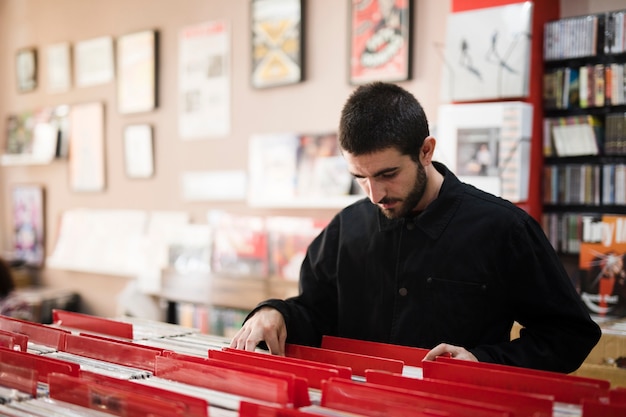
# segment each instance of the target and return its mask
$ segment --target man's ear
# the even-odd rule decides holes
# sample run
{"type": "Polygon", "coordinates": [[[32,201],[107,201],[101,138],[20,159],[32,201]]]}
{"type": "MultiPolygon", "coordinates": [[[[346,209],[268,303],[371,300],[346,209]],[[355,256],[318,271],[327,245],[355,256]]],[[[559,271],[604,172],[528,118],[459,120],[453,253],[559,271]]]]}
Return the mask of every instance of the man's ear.
{"type": "Polygon", "coordinates": [[[420,149],[420,160],[423,166],[428,165],[431,163],[436,145],[436,140],[433,136],[428,136],[424,141],[420,149]]]}

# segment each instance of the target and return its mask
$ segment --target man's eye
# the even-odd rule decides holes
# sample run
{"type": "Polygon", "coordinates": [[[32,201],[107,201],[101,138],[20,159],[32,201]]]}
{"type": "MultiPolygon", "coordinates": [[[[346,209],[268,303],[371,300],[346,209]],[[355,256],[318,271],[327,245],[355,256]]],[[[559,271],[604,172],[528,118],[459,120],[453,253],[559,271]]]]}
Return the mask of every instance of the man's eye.
{"type": "Polygon", "coordinates": [[[393,178],[397,175],[397,171],[392,171],[394,172],[385,173],[381,175],[382,178],[389,179],[393,178]]]}

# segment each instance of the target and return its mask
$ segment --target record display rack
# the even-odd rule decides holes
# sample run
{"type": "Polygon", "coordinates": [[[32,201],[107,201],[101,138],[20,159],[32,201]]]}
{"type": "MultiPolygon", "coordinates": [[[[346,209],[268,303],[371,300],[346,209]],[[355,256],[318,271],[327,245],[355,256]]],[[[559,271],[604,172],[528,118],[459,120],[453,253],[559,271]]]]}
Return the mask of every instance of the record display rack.
{"type": "Polygon", "coordinates": [[[626,9],[602,13],[576,16],[547,22],[544,27],[543,104],[544,115],[543,124],[543,224],[556,249],[563,255],[577,255],[580,239],[579,230],[571,226],[580,215],[626,214],[626,80],[623,75],[626,64],[626,9]]]}
{"type": "Polygon", "coordinates": [[[228,339],[199,333],[196,329],[128,317],[109,319],[61,310],[53,310],[54,323],[44,325],[0,316],[0,414],[10,416],[180,416],[197,417],[220,416],[370,416],[565,417],[613,417],[626,415],[626,388],[613,387],[606,380],[440,357],[433,361],[422,361],[428,350],[324,335],[320,348],[287,344],[285,356],[273,356],[262,350],[248,352],[230,348],[228,339]]]}

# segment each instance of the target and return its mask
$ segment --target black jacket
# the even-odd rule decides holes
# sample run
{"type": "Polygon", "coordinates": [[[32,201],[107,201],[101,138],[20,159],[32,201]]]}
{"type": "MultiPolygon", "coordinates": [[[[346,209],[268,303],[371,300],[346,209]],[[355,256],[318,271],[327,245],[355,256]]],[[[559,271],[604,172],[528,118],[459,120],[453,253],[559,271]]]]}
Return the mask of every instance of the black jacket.
{"type": "Polygon", "coordinates": [[[366,198],[342,210],[310,245],[300,273],[300,295],[286,300],[268,300],[257,306],[269,305],[279,310],[286,319],[288,342],[320,346],[322,334],[426,348],[444,342],[465,347],[481,361],[563,372],[571,372],[578,368],[600,337],[599,327],[592,321],[554,250],[537,222],[524,211],[511,203],[463,183],[442,164],[434,164],[445,177],[439,196],[418,217],[389,220],[366,198]],[[524,327],[518,340],[510,341],[510,332],[514,320],[524,327]]]}

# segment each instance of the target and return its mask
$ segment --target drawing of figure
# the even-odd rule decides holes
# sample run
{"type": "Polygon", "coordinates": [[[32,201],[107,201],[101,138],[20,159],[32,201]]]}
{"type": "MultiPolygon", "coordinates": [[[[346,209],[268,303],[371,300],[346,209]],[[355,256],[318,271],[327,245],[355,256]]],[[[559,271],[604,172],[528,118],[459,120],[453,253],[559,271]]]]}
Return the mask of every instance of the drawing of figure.
{"type": "Polygon", "coordinates": [[[482,80],[481,74],[477,68],[473,66],[472,60],[471,56],[469,52],[469,45],[466,39],[464,37],[461,42],[461,56],[460,65],[465,68],[471,73],[475,75],[479,80],[482,80]]]}
{"type": "MultiPolygon", "coordinates": [[[[487,62],[495,63],[511,73],[518,73],[515,69],[508,65],[506,58],[501,57],[498,51],[497,45],[498,39],[499,34],[497,30],[491,35],[491,42],[490,47],[487,53],[486,58],[487,62]]],[[[516,45],[516,40],[510,44],[509,52],[516,45]]],[[[506,55],[509,56],[508,52],[506,55]]]]}

